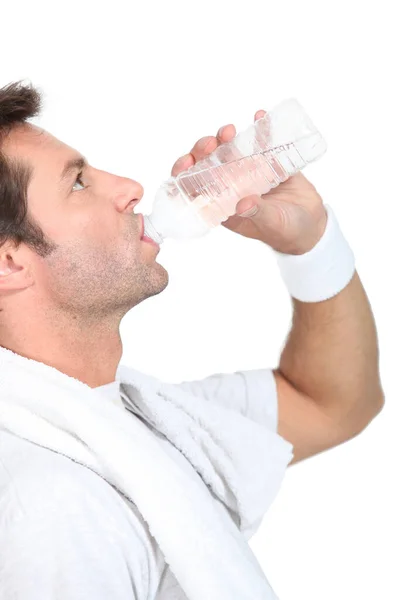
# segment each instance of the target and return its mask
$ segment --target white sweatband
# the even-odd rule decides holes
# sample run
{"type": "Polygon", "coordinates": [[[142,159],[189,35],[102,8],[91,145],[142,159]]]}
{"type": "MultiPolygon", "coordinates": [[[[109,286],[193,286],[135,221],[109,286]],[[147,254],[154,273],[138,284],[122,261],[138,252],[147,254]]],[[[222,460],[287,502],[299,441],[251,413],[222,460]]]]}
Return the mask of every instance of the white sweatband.
{"type": "Polygon", "coordinates": [[[332,208],[325,204],[324,206],[327,212],[327,224],[323,235],[316,245],[307,253],[299,255],[286,254],[274,251],[276,256],[279,269],[284,282],[291,296],[303,302],[318,302],[329,299],[343,290],[349,283],[355,273],[355,256],[341,230],[332,208]]]}

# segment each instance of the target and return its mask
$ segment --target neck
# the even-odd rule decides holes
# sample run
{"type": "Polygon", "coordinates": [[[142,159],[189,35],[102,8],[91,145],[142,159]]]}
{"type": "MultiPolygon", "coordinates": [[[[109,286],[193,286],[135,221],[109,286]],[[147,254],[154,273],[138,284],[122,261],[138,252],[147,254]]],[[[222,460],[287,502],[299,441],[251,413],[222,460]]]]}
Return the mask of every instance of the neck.
{"type": "Polygon", "coordinates": [[[93,323],[84,325],[72,319],[67,320],[61,317],[55,320],[53,315],[49,322],[45,319],[38,323],[37,319],[32,323],[9,323],[8,327],[0,326],[0,345],[22,356],[51,366],[63,373],[80,381],[93,388],[110,383],[115,380],[117,370],[122,354],[122,344],[119,331],[119,322],[113,324],[102,322],[93,323]]]}

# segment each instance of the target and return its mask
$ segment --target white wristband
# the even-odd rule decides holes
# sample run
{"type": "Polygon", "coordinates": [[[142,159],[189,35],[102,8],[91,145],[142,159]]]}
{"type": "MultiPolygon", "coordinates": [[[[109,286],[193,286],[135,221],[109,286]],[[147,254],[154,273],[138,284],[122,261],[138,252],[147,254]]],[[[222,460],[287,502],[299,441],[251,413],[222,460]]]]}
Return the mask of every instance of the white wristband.
{"type": "Polygon", "coordinates": [[[303,302],[319,302],[330,298],[336,295],[346,287],[354,275],[355,269],[355,256],[341,230],[332,208],[324,204],[328,217],[325,232],[314,248],[305,254],[297,255],[285,254],[275,251],[278,265],[282,277],[291,296],[303,302]]]}

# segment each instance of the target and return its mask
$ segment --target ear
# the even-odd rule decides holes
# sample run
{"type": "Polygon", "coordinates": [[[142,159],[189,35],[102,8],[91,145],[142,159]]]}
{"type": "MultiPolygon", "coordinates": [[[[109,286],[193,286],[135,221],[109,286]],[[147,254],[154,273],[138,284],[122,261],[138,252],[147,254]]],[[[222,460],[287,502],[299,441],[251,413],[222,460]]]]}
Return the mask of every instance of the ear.
{"type": "Polygon", "coordinates": [[[24,253],[13,247],[8,246],[0,248],[0,295],[4,295],[8,293],[25,289],[33,285],[34,281],[29,268],[29,263],[25,259],[28,257],[23,256],[24,253]]]}

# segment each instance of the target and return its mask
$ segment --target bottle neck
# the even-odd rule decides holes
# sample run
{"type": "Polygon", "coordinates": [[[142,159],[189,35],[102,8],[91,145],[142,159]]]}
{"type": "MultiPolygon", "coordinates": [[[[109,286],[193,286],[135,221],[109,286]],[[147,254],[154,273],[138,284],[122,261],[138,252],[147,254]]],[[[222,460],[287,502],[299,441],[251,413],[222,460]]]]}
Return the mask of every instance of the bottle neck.
{"type": "Polygon", "coordinates": [[[154,240],[157,244],[161,244],[164,240],[164,239],[161,235],[154,227],[148,215],[144,215],[144,235],[154,240]]]}

